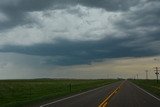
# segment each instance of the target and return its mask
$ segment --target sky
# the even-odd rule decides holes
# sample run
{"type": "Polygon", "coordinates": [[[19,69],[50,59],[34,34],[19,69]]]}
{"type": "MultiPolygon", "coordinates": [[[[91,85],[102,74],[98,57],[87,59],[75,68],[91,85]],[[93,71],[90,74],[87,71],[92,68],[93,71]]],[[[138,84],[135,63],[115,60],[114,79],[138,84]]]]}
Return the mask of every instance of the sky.
{"type": "Polygon", "coordinates": [[[145,70],[149,70],[149,78],[156,78],[153,67],[159,66],[160,62],[160,0],[0,0],[0,79],[20,79],[43,78],[75,78],[88,79],[111,78],[133,78],[138,74],[140,79],[141,78],[145,79],[145,70]]]}

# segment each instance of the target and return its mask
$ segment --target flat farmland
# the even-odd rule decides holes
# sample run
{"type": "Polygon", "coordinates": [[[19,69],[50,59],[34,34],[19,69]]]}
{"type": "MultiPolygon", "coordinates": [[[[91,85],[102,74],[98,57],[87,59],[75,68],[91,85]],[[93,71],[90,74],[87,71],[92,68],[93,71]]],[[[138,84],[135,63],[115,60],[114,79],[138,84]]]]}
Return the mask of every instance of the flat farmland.
{"type": "Polygon", "coordinates": [[[47,100],[52,99],[60,98],[66,96],[85,91],[98,87],[112,83],[117,81],[119,80],[111,80],[113,79],[107,80],[102,80],[104,79],[98,80],[83,80],[65,79],[34,79],[32,80],[0,80],[0,107],[16,107],[23,106],[25,105],[47,100]]]}

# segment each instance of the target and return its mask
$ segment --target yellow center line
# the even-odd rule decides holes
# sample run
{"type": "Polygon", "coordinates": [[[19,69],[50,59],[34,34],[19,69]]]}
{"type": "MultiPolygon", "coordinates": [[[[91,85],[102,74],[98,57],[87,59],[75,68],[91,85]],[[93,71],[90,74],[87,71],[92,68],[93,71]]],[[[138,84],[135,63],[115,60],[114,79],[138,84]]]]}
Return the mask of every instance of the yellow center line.
{"type": "Polygon", "coordinates": [[[105,98],[105,100],[97,107],[106,107],[108,103],[112,96],[118,92],[123,84],[124,84],[125,81],[121,83],[110,95],[105,98]]]}

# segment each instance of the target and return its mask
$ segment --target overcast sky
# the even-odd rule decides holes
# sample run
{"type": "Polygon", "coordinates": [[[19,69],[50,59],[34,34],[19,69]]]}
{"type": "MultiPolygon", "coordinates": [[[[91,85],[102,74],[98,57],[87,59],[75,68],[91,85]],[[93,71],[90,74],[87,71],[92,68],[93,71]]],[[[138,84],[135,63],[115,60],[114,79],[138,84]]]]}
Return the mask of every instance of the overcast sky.
{"type": "Polygon", "coordinates": [[[159,63],[160,49],[160,0],[0,0],[0,79],[23,78],[97,78],[116,78],[118,77],[131,78],[138,74],[139,74],[141,78],[145,78],[145,71],[146,69],[150,70],[150,78],[155,78],[153,70],[153,66],[159,63]]]}

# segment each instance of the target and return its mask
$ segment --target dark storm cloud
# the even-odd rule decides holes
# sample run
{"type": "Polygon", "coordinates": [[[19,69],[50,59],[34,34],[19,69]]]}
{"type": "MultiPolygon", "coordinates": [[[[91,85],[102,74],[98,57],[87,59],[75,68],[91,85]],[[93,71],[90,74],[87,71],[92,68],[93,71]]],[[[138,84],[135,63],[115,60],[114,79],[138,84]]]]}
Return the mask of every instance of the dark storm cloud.
{"type": "Polygon", "coordinates": [[[142,50],[149,47],[153,49],[153,50],[156,49],[155,50],[160,52],[160,50],[154,48],[160,46],[160,26],[160,1],[156,0],[151,0],[147,1],[143,4],[138,5],[135,9],[139,9],[138,10],[130,11],[124,15],[125,19],[118,20],[115,24],[117,28],[118,29],[124,32],[130,36],[137,36],[137,39],[133,41],[126,43],[129,45],[135,46],[136,45],[142,46],[144,47],[140,49],[142,50]],[[148,45],[149,44],[151,45],[148,45]]]}
{"type": "Polygon", "coordinates": [[[0,4],[0,12],[1,12],[7,16],[9,20],[4,22],[0,22],[0,30],[12,28],[16,26],[21,25],[33,23],[36,23],[34,19],[27,18],[27,12],[39,11],[43,11],[49,9],[63,9],[74,5],[74,6],[78,4],[89,7],[96,8],[100,8],[104,9],[108,11],[124,11],[128,10],[131,6],[133,6],[137,4],[139,0],[102,0],[14,0],[16,1],[8,0],[2,0],[0,4]]]}
{"type": "Polygon", "coordinates": [[[67,0],[21,0],[15,0],[16,3],[13,2],[15,1],[7,0],[8,1],[2,0],[0,4],[0,12],[1,12],[7,16],[8,18],[9,16],[9,21],[5,22],[1,22],[0,25],[0,26],[1,31],[2,29],[6,29],[11,28],[18,25],[22,25],[32,23],[34,23],[35,20],[34,20],[27,18],[27,12],[39,11],[43,11],[49,9],[60,9],[64,8],[68,5],[72,5],[74,4],[73,0],[68,0],[69,1],[71,2],[67,2],[67,0]]]}
{"type": "MultiPolygon", "coordinates": [[[[111,35],[110,39],[107,37],[103,39],[95,41],[71,41],[64,39],[57,39],[55,44],[39,44],[28,46],[10,45],[6,45],[0,48],[0,52],[12,52],[32,55],[49,56],[53,57],[53,59],[46,59],[46,64],[65,65],[85,64],[89,64],[94,61],[100,61],[106,58],[110,58],[133,57],[140,57],[149,56],[160,55],[160,48],[156,48],[160,46],[160,6],[160,1],[156,0],[152,0],[144,2],[140,5],[137,0],[126,0],[122,2],[122,0],[80,0],[76,1],[66,0],[68,1],[62,0],[20,0],[17,5],[12,6],[12,5],[0,7],[1,11],[11,18],[10,22],[0,24],[4,26],[0,28],[7,28],[12,27],[17,25],[31,22],[31,20],[25,20],[25,12],[34,11],[38,11],[48,9],[56,9],[65,8],[67,4],[71,6],[78,3],[85,6],[96,8],[102,8],[108,11],[125,11],[124,18],[117,20],[115,24],[115,28],[129,36],[124,37],[120,37],[124,35],[119,35],[119,38],[113,37],[116,35],[111,35]],[[130,7],[137,4],[134,11],[129,10],[130,7]],[[147,7],[142,7],[145,5],[147,7]]],[[[73,13],[75,11],[69,11],[73,13]]]]}
{"type": "Polygon", "coordinates": [[[136,11],[129,11],[129,12],[125,14],[125,19],[118,20],[117,25],[119,26],[117,26],[118,28],[127,29],[133,29],[138,27],[141,28],[139,27],[148,28],[155,28],[155,27],[159,28],[160,26],[160,1],[154,0],[150,0],[152,1],[147,2],[136,7],[136,8],[140,9],[136,11]]]}
{"type": "Polygon", "coordinates": [[[80,4],[84,5],[85,6],[93,7],[98,8],[102,8],[108,11],[125,11],[129,9],[131,7],[137,4],[138,4],[139,0],[79,0],[80,4]]]}
{"type": "MultiPolygon", "coordinates": [[[[135,41],[136,41],[137,37],[130,37],[132,38],[114,39],[116,38],[104,39],[99,41],[93,42],[76,42],[65,40],[60,39],[57,43],[53,44],[42,44],[30,46],[7,46],[2,49],[0,49],[0,52],[14,52],[18,53],[34,55],[45,56],[50,56],[55,57],[57,58],[49,59],[45,60],[47,64],[64,65],[68,65],[85,64],[89,64],[94,61],[100,61],[106,58],[112,58],[131,57],[135,57],[150,56],[160,54],[156,51],[153,51],[153,50],[149,48],[145,48],[142,45],[138,44],[134,44],[134,46],[128,46],[129,43],[135,41]],[[145,49],[137,49],[139,48],[143,48],[145,49]]],[[[148,44],[144,45],[147,46],[147,45],[148,44]]]]}

